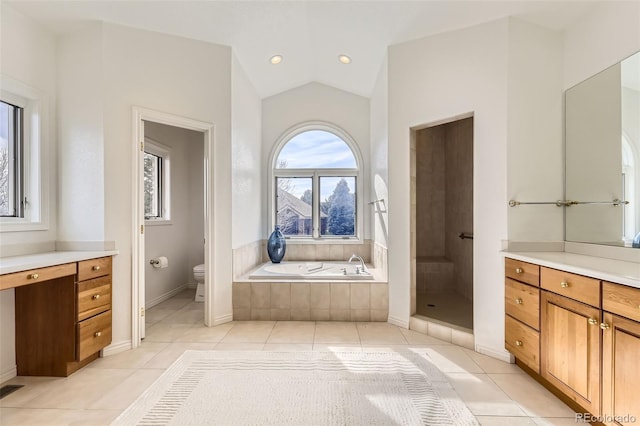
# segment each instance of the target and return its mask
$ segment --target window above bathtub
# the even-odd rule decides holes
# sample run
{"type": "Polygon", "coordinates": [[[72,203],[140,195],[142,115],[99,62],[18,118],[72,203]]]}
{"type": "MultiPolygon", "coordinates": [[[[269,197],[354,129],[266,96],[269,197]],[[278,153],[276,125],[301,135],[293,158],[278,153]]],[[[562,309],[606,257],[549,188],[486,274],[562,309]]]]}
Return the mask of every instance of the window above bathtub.
{"type": "Polygon", "coordinates": [[[362,161],[355,142],[346,132],[336,126],[326,123],[304,123],[290,130],[279,140],[272,155],[270,208],[271,214],[271,229],[277,224],[287,239],[295,241],[357,241],[361,239],[363,226],[362,213],[362,181],[361,177],[362,161]]]}

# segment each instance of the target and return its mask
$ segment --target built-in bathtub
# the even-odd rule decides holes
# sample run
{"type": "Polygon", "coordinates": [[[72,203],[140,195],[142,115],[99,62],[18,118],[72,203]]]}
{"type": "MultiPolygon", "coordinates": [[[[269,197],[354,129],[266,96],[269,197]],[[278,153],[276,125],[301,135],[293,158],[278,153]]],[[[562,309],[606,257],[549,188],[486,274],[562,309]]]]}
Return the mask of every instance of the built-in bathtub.
{"type": "Polygon", "coordinates": [[[359,271],[360,264],[340,262],[318,262],[290,261],[275,264],[273,263],[267,263],[263,265],[249,275],[249,279],[275,279],[282,278],[286,279],[321,280],[370,280],[374,278],[372,273],[365,269],[365,271],[359,271]]]}
{"type": "Polygon", "coordinates": [[[360,266],[360,262],[318,261],[286,261],[279,264],[267,263],[234,280],[232,297],[233,305],[233,318],[238,321],[249,320],[262,320],[361,321],[388,321],[388,289],[387,280],[380,270],[373,269],[368,264],[364,273],[357,273],[356,266],[360,266]]]}

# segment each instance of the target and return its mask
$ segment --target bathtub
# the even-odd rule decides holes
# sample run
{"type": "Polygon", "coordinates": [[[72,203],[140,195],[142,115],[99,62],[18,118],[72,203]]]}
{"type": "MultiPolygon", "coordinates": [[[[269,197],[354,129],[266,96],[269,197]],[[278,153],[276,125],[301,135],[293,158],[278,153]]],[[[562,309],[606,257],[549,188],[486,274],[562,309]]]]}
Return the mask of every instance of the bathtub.
{"type": "Polygon", "coordinates": [[[266,263],[249,275],[249,279],[277,279],[328,280],[332,281],[341,280],[369,280],[373,279],[373,275],[368,271],[356,273],[356,267],[360,263],[332,262],[325,262],[317,261],[313,262],[303,261],[287,261],[278,264],[270,263],[266,263]]]}

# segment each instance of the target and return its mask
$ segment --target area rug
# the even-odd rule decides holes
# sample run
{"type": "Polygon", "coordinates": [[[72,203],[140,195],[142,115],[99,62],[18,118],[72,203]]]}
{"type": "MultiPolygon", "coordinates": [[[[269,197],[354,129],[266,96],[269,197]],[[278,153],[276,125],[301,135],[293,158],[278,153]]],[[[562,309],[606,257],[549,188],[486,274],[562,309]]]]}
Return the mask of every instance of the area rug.
{"type": "Polygon", "coordinates": [[[478,425],[476,420],[444,376],[424,355],[412,352],[269,352],[190,351],[184,353],[172,366],[114,421],[114,425],[381,425],[478,425]]]}

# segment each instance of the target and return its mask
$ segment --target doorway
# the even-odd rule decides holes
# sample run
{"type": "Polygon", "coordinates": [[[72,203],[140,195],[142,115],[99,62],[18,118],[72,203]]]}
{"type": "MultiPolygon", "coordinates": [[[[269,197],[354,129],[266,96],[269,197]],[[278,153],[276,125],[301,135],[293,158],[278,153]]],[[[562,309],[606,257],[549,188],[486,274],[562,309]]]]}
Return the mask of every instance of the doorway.
{"type": "Polygon", "coordinates": [[[203,321],[205,325],[212,324],[212,272],[214,268],[213,245],[213,201],[206,188],[212,187],[213,125],[169,114],[135,107],[133,127],[134,137],[133,176],[134,180],[133,197],[134,221],[132,264],[133,277],[132,288],[132,347],[137,347],[146,334],[145,315],[147,303],[156,304],[171,297],[186,287],[196,285],[193,272],[194,265],[204,264],[204,310],[203,321]],[[150,197],[149,181],[155,181],[158,187],[150,197]],[[148,179],[161,170],[165,171],[163,178],[148,179]],[[184,149],[178,139],[184,144],[190,143],[192,150],[184,149]],[[201,226],[190,226],[197,220],[201,226]],[[147,284],[152,285],[152,291],[148,291],[147,284]],[[188,245],[177,244],[180,240],[188,245]],[[145,170],[147,175],[145,189],[145,170]]]}
{"type": "Polygon", "coordinates": [[[412,141],[412,192],[415,198],[412,233],[415,245],[411,255],[415,261],[415,271],[412,277],[415,284],[415,314],[440,322],[472,331],[473,327],[473,116],[468,116],[414,130],[412,141]]]}
{"type": "MultiPolygon", "coordinates": [[[[202,132],[144,120],[144,174],[145,258],[150,261],[145,263],[145,306],[147,310],[169,299],[188,288],[199,288],[195,298],[195,302],[204,302],[202,286],[197,283],[203,283],[204,260],[204,136],[202,132]]],[[[204,321],[203,304],[193,306],[188,312],[180,312],[185,321],[204,321]]],[[[150,318],[148,310],[145,316],[145,330],[149,323],[160,319],[157,314],[150,318]]]]}

